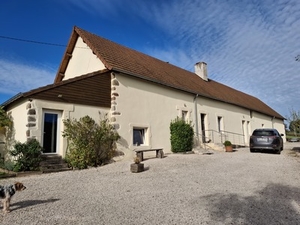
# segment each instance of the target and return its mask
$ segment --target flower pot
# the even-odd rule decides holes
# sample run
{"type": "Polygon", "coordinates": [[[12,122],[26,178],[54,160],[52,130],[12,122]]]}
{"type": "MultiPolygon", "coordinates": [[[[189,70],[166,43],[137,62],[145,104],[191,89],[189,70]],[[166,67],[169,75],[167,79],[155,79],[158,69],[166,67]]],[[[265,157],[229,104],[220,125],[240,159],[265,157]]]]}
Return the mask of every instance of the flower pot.
{"type": "Polygon", "coordinates": [[[232,145],[228,146],[225,146],[225,151],[228,152],[232,152],[233,150],[233,149],[232,145]]]}
{"type": "Polygon", "coordinates": [[[134,173],[136,173],[144,171],[144,164],[143,163],[139,163],[139,164],[134,163],[130,165],[130,171],[134,173]]]}

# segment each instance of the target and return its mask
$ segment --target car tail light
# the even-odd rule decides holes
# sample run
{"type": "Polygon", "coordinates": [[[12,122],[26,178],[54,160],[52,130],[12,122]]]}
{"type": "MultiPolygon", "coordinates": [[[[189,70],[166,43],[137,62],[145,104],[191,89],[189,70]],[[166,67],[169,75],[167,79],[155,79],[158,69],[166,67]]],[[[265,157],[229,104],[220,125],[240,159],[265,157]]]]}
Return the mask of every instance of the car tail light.
{"type": "Polygon", "coordinates": [[[276,139],[276,136],[271,136],[267,138],[269,139],[267,140],[272,141],[276,139]]]}

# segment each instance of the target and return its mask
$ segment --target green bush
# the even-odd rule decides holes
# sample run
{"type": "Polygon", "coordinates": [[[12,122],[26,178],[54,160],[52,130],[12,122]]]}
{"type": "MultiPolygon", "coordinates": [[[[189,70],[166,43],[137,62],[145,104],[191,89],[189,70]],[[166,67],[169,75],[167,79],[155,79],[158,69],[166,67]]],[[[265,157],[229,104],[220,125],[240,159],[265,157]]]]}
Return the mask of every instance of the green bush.
{"type": "Polygon", "coordinates": [[[5,164],[5,162],[4,158],[1,154],[0,152],[0,168],[4,168],[5,164]]]}
{"type": "Polygon", "coordinates": [[[116,142],[120,137],[113,127],[109,122],[107,118],[100,120],[100,124],[97,124],[93,119],[88,116],[86,116],[79,119],[79,121],[75,119],[68,119],[64,121],[65,129],[63,132],[63,136],[67,138],[69,143],[68,148],[65,159],[71,167],[80,169],[84,169],[90,166],[96,166],[101,165],[106,162],[110,160],[114,155],[116,150],[116,142]]]}
{"type": "Polygon", "coordinates": [[[39,143],[36,139],[30,139],[30,140],[24,143],[18,142],[14,145],[14,150],[10,151],[10,155],[14,157],[14,161],[16,162],[13,167],[13,170],[17,172],[20,171],[30,171],[37,170],[39,169],[39,165],[41,161],[42,148],[39,143]]]}
{"type": "Polygon", "coordinates": [[[183,120],[179,118],[174,119],[176,120],[171,121],[170,126],[170,131],[171,135],[170,139],[171,143],[171,151],[175,153],[180,152],[192,151],[193,145],[194,133],[193,128],[190,123],[187,123],[183,120]]]}
{"type": "Polygon", "coordinates": [[[11,160],[5,160],[3,166],[4,167],[0,167],[6,170],[13,171],[14,169],[15,163],[11,160]]]}
{"type": "Polygon", "coordinates": [[[227,139],[224,143],[223,142],[224,146],[231,146],[233,144],[228,140],[227,139]]]}

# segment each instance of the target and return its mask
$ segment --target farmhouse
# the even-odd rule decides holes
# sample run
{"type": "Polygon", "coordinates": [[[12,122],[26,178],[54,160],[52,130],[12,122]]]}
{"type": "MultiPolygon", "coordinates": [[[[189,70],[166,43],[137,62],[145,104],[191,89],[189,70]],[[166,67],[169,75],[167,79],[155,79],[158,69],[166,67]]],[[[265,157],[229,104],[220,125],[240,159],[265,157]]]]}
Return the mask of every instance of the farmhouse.
{"type": "Polygon", "coordinates": [[[14,123],[14,131],[11,139],[24,142],[29,138],[36,138],[44,148],[44,154],[58,154],[64,156],[67,148],[67,141],[61,136],[64,129],[63,120],[70,118],[79,118],[88,115],[98,121],[105,113],[122,138],[118,145],[119,150],[131,153],[134,149],[163,148],[165,152],[171,152],[169,123],[177,117],[191,122],[195,132],[195,147],[207,144],[219,144],[229,139],[234,144],[247,146],[250,134],[256,128],[266,127],[278,129],[280,133],[284,133],[284,118],[261,100],[210,79],[207,73],[207,65],[203,62],[195,63],[195,72],[191,72],[103,38],[75,26],[74,28],[56,76],[52,84],[19,94],[2,104],[14,123]]]}

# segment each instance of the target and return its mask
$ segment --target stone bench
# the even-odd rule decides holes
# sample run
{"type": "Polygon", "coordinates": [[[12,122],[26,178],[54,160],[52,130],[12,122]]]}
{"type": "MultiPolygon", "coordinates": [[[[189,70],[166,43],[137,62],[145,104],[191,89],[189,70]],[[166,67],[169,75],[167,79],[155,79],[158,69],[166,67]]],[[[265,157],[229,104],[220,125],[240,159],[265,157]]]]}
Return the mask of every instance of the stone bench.
{"type": "Polygon", "coordinates": [[[164,154],[163,150],[162,148],[158,148],[156,149],[142,149],[138,150],[140,149],[133,150],[136,152],[136,156],[141,160],[139,161],[143,161],[144,157],[143,159],[143,154],[144,152],[155,151],[156,153],[156,158],[163,158],[164,154]]]}

